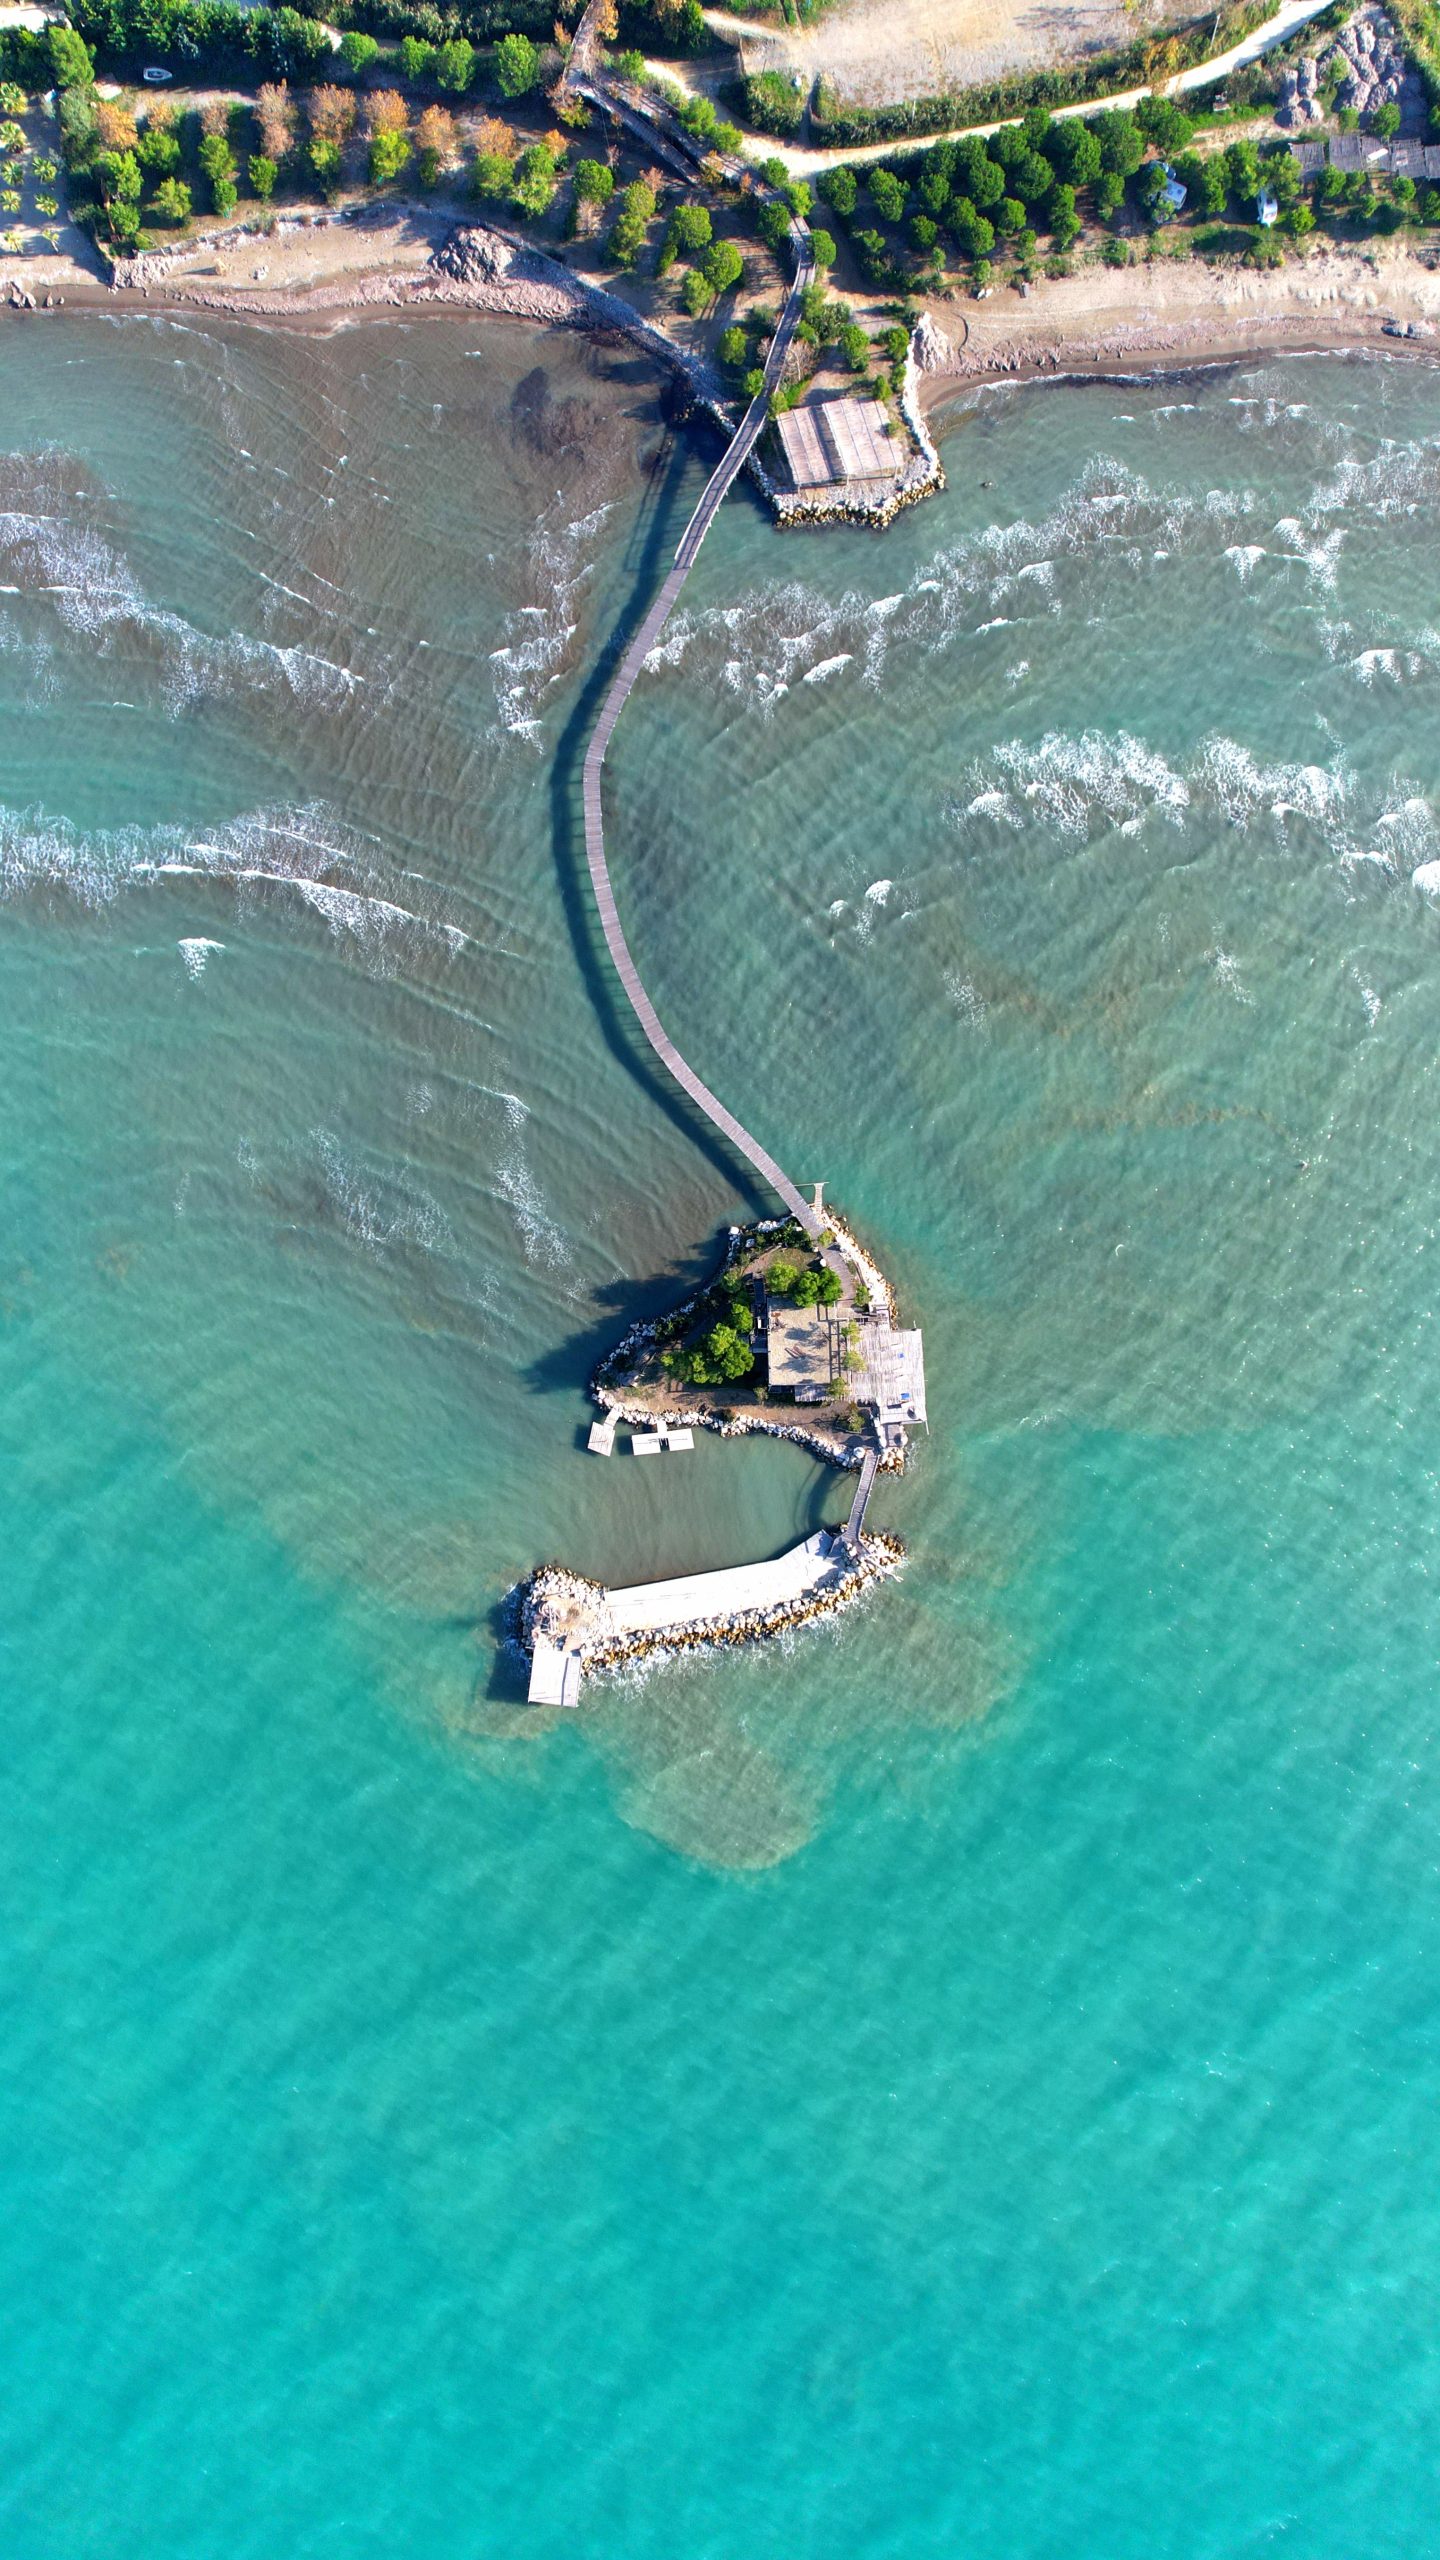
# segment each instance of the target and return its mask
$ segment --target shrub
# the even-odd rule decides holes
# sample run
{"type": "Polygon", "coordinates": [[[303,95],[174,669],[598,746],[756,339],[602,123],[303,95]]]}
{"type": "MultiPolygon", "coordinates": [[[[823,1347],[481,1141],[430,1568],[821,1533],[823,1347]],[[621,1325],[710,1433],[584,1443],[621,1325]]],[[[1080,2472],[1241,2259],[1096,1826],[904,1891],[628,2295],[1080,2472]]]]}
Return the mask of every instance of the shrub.
{"type": "Polygon", "coordinates": [[[443,168],[455,160],[457,149],[457,133],[453,116],[441,106],[431,105],[424,110],[417,121],[414,137],[418,154],[418,167],[421,183],[427,187],[435,186],[443,168]]]}
{"type": "Polygon", "coordinates": [[[697,319],[705,312],[713,298],[700,270],[692,269],[686,274],[681,290],[682,307],[691,318],[697,319]]]}
{"type": "Polygon", "coordinates": [[[745,331],[738,326],[732,325],[721,334],[716,350],[718,361],[728,370],[734,371],[744,367],[748,350],[748,344],[745,331]]]}
{"type": "Polygon", "coordinates": [[[380,49],[377,39],[372,35],[360,30],[350,30],[344,34],[340,48],[341,58],[352,75],[358,78],[378,56],[380,49]]]}
{"type": "Polygon", "coordinates": [[[791,75],[772,71],[753,75],[744,80],[745,109],[748,122],[759,131],[785,136],[793,135],[799,128],[803,116],[805,100],[804,92],[791,75]]]}
{"type": "Polygon", "coordinates": [[[311,166],[325,194],[330,195],[338,184],[341,168],[341,146],[331,138],[318,137],[310,143],[308,155],[311,166]]]}
{"type": "Polygon", "coordinates": [[[356,102],[351,92],[332,84],[325,84],[311,91],[307,100],[308,118],[313,142],[340,146],[353,130],[356,119],[356,102]]]}
{"type": "Polygon", "coordinates": [[[504,98],[514,99],[527,94],[538,86],[540,77],[540,54],[534,43],[522,33],[512,32],[502,37],[495,50],[494,66],[497,83],[504,98]]]}
{"type": "Polygon", "coordinates": [[[254,104],[262,153],[279,164],[286,158],[293,145],[295,132],[295,110],[285,83],[266,83],[260,87],[254,104]]]}
{"type": "Polygon", "coordinates": [[[858,373],[865,370],[870,358],[870,342],[867,332],[853,321],[842,330],[840,345],[846,361],[852,371],[858,373]]]}
{"type": "Polygon", "coordinates": [[[264,153],[250,155],[247,164],[247,176],[251,191],[258,200],[266,203],[273,194],[278,175],[277,164],[264,153]]]}
{"type": "Polygon", "coordinates": [[[411,83],[418,83],[429,77],[435,60],[435,47],[412,35],[407,35],[399,46],[399,60],[402,76],[411,83]]]}
{"type": "Polygon", "coordinates": [[[811,234],[811,249],[816,268],[824,272],[834,265],[837,252],[835,238],[824,228],[815,228],[811,234]]]}

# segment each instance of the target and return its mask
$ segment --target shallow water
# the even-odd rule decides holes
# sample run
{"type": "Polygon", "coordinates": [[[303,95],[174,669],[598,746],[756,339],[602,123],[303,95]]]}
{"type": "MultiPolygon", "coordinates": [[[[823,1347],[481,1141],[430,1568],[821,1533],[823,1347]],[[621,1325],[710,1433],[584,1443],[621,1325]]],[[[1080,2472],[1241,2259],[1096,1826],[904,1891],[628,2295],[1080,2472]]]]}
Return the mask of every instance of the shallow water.
{"type": "Polygon", "coordinates": [[[363,325],[329,337],[78,316],[12,333],[0,390],[0,1300],[7,1916],[5,2547],[23,2560],[168,2554],[1079,2555],[1428,2552],[1436,2400],[1425,2157],[1437,2092],[1430,1153],[1440,972],[1434,379],[1426,369],[1316,358],[1164,384],[1004,394],[949,419],[949,493],[886,536],[779,537],[745,497],[726,509],[612,753],[616,887],[648,980],[691,1058],[799,1180],[824,1175],[926,1325],[933,1431],[877,1513],[909,1542],[907,1573],[859,1616],[776,1649],[593,1690],[576,1724],[536,1731],[497,1637],[505,1591],[547,1554],[615,1579],[776,1549],[842,1504],[839,1485],[787,1447],[715,1444],[647,1469],[578,1454],[595,1351],[696,1272],[749,1194],[634,1055],[577,888],[575,736],[597,665],[675,538],[701,473],[629,361],[488,324],[363,325]]]}

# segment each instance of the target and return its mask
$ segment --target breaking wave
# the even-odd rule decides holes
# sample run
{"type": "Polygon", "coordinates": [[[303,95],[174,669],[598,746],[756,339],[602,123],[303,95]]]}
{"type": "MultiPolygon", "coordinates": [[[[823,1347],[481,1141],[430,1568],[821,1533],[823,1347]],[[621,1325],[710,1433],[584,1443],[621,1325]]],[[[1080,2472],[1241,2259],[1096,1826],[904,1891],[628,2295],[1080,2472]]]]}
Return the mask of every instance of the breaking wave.
{"type": "MultiPolygon", "coordinates": [[[[445,916],[426,916],[384,893],[394,884],[373,846],[339,828],[331,812],[313,804],[249,814],[200,835],[174,826],[81,832],[64,819],[0,809],[0,898],[8,900],[49,892],[94,910],[127,892],[154,888],[167,879],[192,878],[231,882],[241,895],[297,898],[323,917],[333,935],[359,947],[371,962],[386,968],[409,941],[459,951],[470,938],[445,916]]],[[[212,947],[194,939],[180,947],[188,955],[212,947]]]]}

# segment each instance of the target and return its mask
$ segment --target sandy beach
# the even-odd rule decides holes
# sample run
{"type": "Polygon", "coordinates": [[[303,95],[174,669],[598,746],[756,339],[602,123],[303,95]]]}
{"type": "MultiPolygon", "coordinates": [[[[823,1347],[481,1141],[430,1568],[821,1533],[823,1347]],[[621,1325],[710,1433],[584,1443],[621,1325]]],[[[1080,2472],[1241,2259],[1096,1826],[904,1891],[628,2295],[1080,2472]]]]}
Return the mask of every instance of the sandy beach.
{"type": "MultiPolygon", "coordinates": [[[[1418,356],[1440,346],[1440,263],[1397,246],[1370,243],[1354,249],[1318,246],[1273,271],[1158,257],[1123,269],[1084,264],[1070,277],[1038,280],[1024,295],[1006,287],[985,298],[940,296],[928,307],[945,344],[942,362],[924,376],[922,401],[928,413],[975,384],[1083,373],[1171,370],[1252,357],[1263,350],[1316,351],[1371,345],[1418,356]]],[[[358,312],[458,307],[551,325],[627,330],[661,360],[685,368],[687,351],[665,340],[619,295],[601,291],[540,254],[520,248],[510,274],[464,279],[442,273],[431,260],[455,225],[455,213],[430,206],[402,205],[284,219],[267,234],[244,229],[134,261],[115,285],[67,257],[27,260],[6,279],[11,296],[0,309],[13,326],[43,322],[45,299],[73,308],[191,308],[329,329],[358,312]],[[15,290],[34,296],[35,310],[15,307],[15,290]]]]}

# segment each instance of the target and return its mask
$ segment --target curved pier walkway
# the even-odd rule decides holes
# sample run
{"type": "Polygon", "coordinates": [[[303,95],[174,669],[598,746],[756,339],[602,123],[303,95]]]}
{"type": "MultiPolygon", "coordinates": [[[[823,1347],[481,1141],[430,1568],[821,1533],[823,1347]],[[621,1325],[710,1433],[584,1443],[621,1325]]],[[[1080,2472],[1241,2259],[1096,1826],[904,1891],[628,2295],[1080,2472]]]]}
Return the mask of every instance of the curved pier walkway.
{"type": "MultiPolygon", "coordinates": [[[[665,1030],[643,984],[620,923],[604,848],[602,777],[609,740],[642,667],[672,611],[710,525],[767,421],[769,394],[778,385],[800,312],[801,296],[815,275],[809,230],[802,218],[792,215],[790,230],[796,268],[765,364],[763,382],[708,483],[678,545],[670,571],[607,690],[583,760],[583,804],[587,864],[608,952],[646,1041],[679,1088],[749,1164],[813,1238],[821,1234],[822,1220],[772,1157],[691,1068],[665,1030]]],[[[593,73],[574,79],[575,88],[623,122],[631,121],[593,73]]]]}

